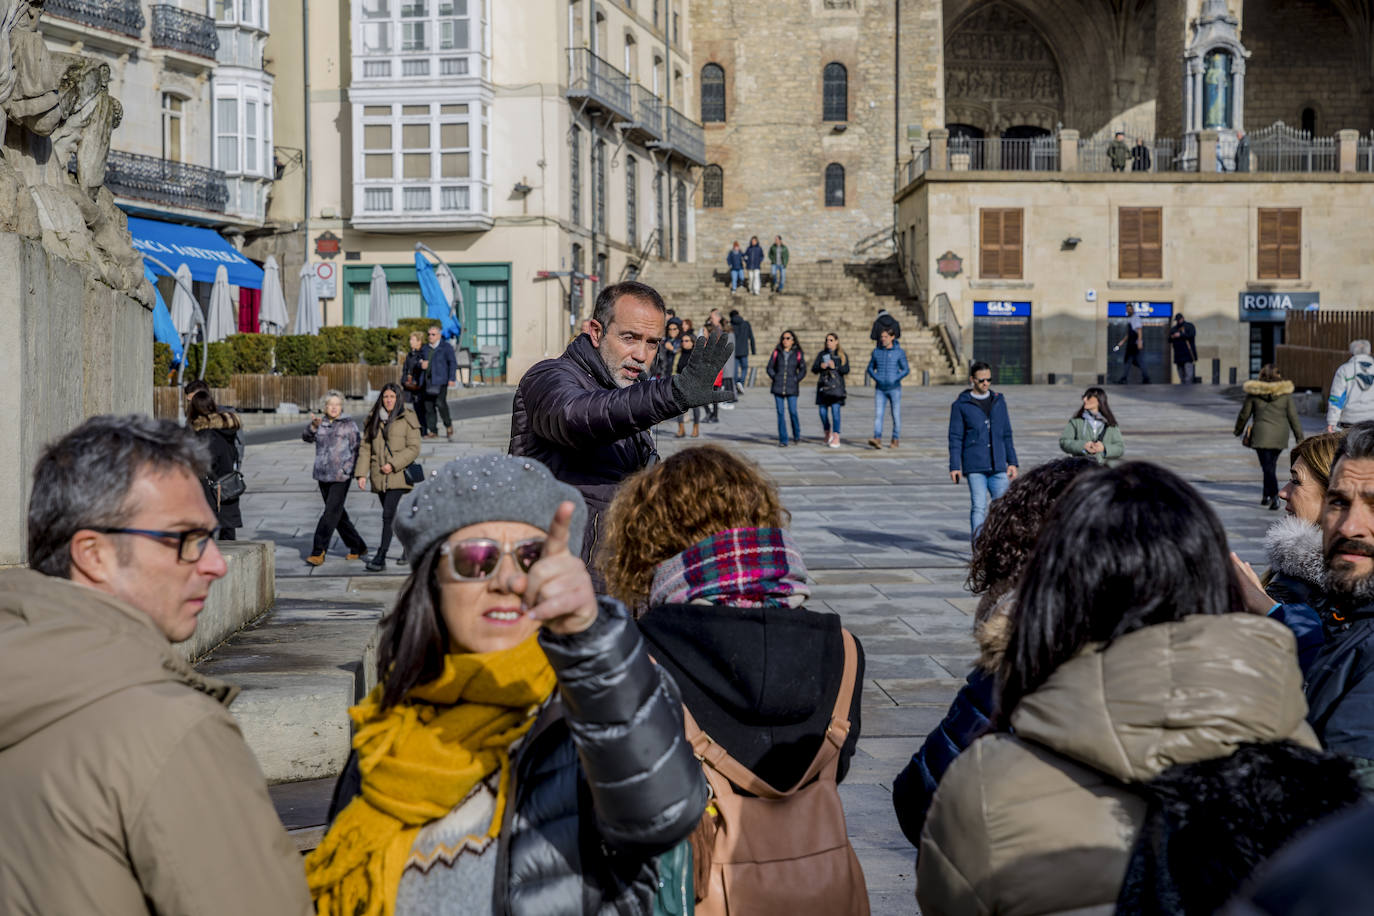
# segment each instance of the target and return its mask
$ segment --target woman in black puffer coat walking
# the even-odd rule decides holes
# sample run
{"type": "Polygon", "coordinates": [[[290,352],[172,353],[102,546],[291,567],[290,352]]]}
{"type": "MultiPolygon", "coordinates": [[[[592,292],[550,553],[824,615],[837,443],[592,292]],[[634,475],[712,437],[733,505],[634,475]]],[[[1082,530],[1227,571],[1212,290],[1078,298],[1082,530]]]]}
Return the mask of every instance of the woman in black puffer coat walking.
{"type": "Polygon", "coordinates": [[[789,329],[781,334],[779,343],[770,357],[767,367],[767,373],[772,381],[770,389],[775,398],[777,416],[779,447],[788,446],[787,429],[785,423],[784,408],[790,417],[793,440],[797,442],[801,440],[797,407],[800,380],[806,375],[807,369],[803,353],[794,333],[789,329]]]}
{"type": "Polygon", "coordinates": [[[831,333],[826,336],[824,349],[816,356],[811,372],[817,376],[817,389],[816,398],[827,447],[840,448],[841,410],[846,401],[846,390],[845,377],[850,371],[849,360],[835,333],[831,333]]]}
{"type": "Polygon", "coordinates": [[[243,525],[238,498],[223,498],[218,482],[238,469],[239,459],[237,440],[242,425],[236,414],[220,410],[208,391],[202,389],[193,395],[187,407],[187,424],[197,437],[208,446],[211,456],[211,471],[203,483],[210,506],[215,509],[220,527],[219,540],[236,540],[236,530],[243,525]]]}

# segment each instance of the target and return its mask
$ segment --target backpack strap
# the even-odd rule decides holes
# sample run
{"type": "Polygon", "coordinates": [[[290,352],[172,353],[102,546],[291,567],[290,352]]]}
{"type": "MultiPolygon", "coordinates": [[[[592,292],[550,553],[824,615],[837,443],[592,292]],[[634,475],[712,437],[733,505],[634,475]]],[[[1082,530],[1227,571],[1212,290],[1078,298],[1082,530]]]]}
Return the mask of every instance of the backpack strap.
{"type": "Polygon", "coordinates": [[[788,797],[812,781],[828,766],[835,764],[849,733],[850,725],[848,715],[857,681],[857,648],[852,636],[847,630],[841,629],[844,663],[841,683],[823,743],[805,774],[789,789],[781,791],[770,785],[740,763],[703,731],[684,704],[683,709],[685,733],[696,757],[739,788],[759,797],[776,800],[788,797]]]}

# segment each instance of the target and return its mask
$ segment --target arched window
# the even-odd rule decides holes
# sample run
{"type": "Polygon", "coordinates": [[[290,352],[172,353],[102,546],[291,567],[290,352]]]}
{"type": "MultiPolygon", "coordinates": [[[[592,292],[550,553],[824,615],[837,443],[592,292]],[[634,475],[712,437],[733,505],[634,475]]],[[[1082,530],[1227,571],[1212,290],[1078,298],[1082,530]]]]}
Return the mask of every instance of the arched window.
{"type": "Polygon", "coordinates": [[[701,122],[724,122],[726,118],[725,75],[724,69],[719,64],[709,63],[702,68],[700,81],[701,103],[701,122]]]}
{"type": "Polygon", "coordinates": [[[624,39],[624,71],[630,78],[632,82],[638,82],[638,64],[637,41],[632,33],[626,32],[624,39]]]}
{"type": "Polygon", "coordinates": [[[723,208],[723,169],[717,165],[709,165],[703,170],[702,181],[702,208],[723,208]]]}
{"type": "Polygon", "coordinates": [[[825,173],[825,207],[845,207],[845,171],[843,166],[837,163],[831,163],[826,166],[825,173]]]}
{"type": "Polygon", "coordinates": [[[831,62],[823,69],[823,121],[848,121],[847,69],[841,63],[831,62]]]}

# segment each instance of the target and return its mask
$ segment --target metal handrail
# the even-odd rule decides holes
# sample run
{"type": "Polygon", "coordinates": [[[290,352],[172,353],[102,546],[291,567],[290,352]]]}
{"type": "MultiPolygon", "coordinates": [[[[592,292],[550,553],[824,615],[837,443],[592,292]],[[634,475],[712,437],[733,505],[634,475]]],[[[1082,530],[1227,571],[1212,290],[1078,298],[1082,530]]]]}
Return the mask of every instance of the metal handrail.
{"type": "Polygon", "coordinates": [[[957,368],[963,365],[962,327],[946,293],[942,292],[935,296],[931,303],[936,319],[933,323],[944,331],[948,343],[957,368]]]}

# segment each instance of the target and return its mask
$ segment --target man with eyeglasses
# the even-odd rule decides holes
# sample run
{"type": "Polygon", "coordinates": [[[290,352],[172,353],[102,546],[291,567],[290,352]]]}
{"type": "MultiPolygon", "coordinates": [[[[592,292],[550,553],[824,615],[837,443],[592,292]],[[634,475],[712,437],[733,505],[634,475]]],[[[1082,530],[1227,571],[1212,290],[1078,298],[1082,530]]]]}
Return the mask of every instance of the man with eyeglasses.
{"type": "Polygon", "coordinates": [[[197,674],[171,647],[192,635],[211,586],[227,569],[214,539],[216,520],[199,481],[209,468],[208,455],[194,437],[173,423],[140,416],[94,417],[47,447],[35,467],[28,517],[29,569],[0,570],[0,822],[11,827],[0,834],[0,910],[25,914],[88,913],[304,914],[313,912],[298,856],[275,813],[261,771],[227,708],[238,689],[197,674]]]}
{"type": "Polygon", "coordinates": [[[991,390],[992,374],[990,366],[984,362],[974,362],[970,369],[970,388],[960,394],[951,407],[948,435],[950,478],[956,484],[966,477],[971,497],[970,523],[972,540],[976,540],[986,517],[989,501],[1001,496],[1018,474],[1018,464],[1006,402],[1003,396],[991,390]]]}

